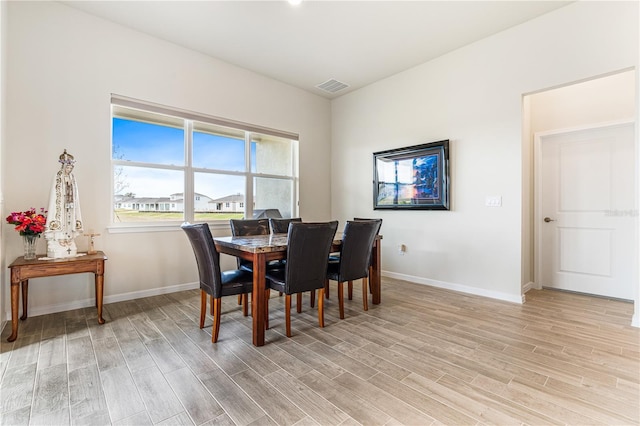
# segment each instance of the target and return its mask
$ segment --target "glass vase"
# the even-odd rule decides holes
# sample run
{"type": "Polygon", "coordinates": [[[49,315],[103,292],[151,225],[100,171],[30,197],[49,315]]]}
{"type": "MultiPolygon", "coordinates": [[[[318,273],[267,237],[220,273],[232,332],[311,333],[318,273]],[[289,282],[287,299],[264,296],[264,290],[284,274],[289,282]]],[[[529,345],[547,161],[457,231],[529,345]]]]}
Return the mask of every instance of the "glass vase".
{"type": "Polygon", "coordinates": [[[23,235],[24,251],[24,260],[31,260],[36,259],[36,247],[39,235],[23,235]]]}

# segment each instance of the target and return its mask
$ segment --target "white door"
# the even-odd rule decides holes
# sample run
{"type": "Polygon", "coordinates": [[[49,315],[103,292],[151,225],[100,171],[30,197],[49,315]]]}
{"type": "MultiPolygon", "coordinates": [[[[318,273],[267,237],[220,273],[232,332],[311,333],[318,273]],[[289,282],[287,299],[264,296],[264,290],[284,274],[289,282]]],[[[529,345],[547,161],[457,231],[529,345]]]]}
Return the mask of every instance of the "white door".
{"type": "Polygon", "coordinates": [[[538,231],[538,285],[554,288],[631,300],[635,298],[633,283],[634,263],[636,258],[635,225],[638,213],[635,209],[634,170],[634,127],[633,122],[590,129],[539,136],[536,142],[539,150],[538,181],[538,207],[536,217],[536,227],[538,231]]]}

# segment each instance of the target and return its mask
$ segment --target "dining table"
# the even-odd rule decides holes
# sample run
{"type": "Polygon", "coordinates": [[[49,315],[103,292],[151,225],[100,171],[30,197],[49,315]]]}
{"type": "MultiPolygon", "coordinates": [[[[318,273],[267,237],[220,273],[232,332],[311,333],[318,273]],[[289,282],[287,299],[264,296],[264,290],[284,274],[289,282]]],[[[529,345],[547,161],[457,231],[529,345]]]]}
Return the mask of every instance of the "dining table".
{"type": "MultiPolygon", "coordinates": [[[[267,262],[286,259],[287,252],[288,234],[282,234],[275,234],[248,236],[215,237],[214,242],[218,252],[248,260],[253,262],[253,270],[252,313],[253,323],[252,327],[253,331],[252,339],[254,346],[263,346],[265,342],[265,314],[266,280],[265,276],[267,262]]],[[[382,236],[378,235],[374,241],[372,253],[372,258],[369,276],[370,292],[372,296],[372,304],[376,305],[381,303],[381,279],[380,260],[381,252],[380,248],[382,236]]],[[[331,253],[335,253],[341,250],[343,232],[337,232],[332,243],[331,253]]]]}

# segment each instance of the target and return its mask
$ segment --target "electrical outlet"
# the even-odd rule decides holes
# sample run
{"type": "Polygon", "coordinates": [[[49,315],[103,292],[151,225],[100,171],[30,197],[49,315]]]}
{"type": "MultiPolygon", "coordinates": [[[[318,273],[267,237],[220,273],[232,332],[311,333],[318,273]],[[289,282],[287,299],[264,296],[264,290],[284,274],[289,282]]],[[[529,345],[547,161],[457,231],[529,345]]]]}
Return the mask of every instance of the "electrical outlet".
{"type": "Polygon", "coordinates": [[[398,247],[398,254],[400,255],[404,255],[406,251],[406,245],[403,244],[399,244],[398,247]]]}

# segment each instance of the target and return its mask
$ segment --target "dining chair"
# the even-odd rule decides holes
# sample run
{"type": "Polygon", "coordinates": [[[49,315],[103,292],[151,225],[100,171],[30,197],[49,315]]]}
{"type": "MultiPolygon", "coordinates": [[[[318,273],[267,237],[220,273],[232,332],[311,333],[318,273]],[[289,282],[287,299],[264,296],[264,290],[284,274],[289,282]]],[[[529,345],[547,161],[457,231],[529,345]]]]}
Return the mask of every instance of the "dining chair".
{"type": "Polygon", "coordinates": [[[271,229],[271,233],[275,234],[280,233],[287,233],[288,231],[289,223],[294,222],[300,222],[303,220],[300,218],[269,218],[270,227],[271,229]]]}
{"type": "Polygon", "coordinates": [[[285,321],[287,337],[291,337],[291,321],[290,314],[292,294],[298,294],[297,303],[299,313],[301,309],[301,296],[303,292],[319,290],[318,315],[319,326],[324,328],[324,302],[323,294],[327,271],[327,260],[338,224],[337,220],[329,222],[293,222],[288,226],[287,260],[285,268],[266,271],[267,290],[265,311],[268,319],[268,302],[270,289],[276,290],[285,294],[285,321]]]}
{"type": "MultiPolygon", "coordinates": [[[[300,222],[303,220],[300,218],[269,218],[269,222],[272,234],[287,233],[288,229],[289,223],[294,222],[300,222]]],[[[280,268],[284,268],[286,264],[286,259],[275,261],[269,264],[270,269],[280,268]]],[[[315,306],[314,305],[315,295],[315,290],[311,292],[311,307],[315,306]]],[[[282,296],[281,291],[278,296],[282,296]]]]}
{"type": "MultiPolygon", "coordinates": [[[[266,235],[270,233],[269,219],[266,218],[262,219],[230,219],[230,225],[232,236],[243,236],[266,235]]],[[[238,269],[244,269],[250,271],[254,269],[251,261],[239,258],[237,258],[238,265],[238,269]]]]}
{"type": "Polygon", "coordinates": [[[338,262],[332,261],[328,262],[327,278],[326,282],[327,288],[329,280],[338,281],[338,287],[339,313],[341,319],[344,319],[344,303],[343,286],[344,282],[348,282],[352,285],[353,280],[362,279],[362,289],[363,307],[366,312],[368,309],[368,279],[370,272],[371,257],[373,244],[380,227],[380,221],[374,220],[356,220],[352,221],[347,221],[343,234],[342,247],[338,262]]]}
{"type": "MultiPolygon", "coordinates": [[[[382,219],[376,218],[360,218],[356,217],[352,220],[357,221],[374,221],[378,223],[378,228],[376,232],[376,237],[380,230],[382,223],[382,219]]],[[[337,263],[340,259],[340,252],[335,254],[331,254],[329,258],[329,262],[337,263]]],[[[348,280],[348,299],[352,301],[353,289],[353,282],[348,280]]],[[[373,251],[372,253],[369,268],[369,277],[373,272],[373,251]]],[[[330,296],[330,290],[327,284],[325,291],[325,297],[328,299],[330,296]]]]}
{"type": "MultiPolygon", "coordinates": [[[[262,219],[230,219],[230,225],[232,236],[244,236],[267,235],[270,233],[269,218],[264,218],[262,219]]],[[[249,260],[242,259],[238,257],[237,260],[238,269],[241,269],[253,272],[253,263],[249,260]]],[[[242,299],[240,295],[238,297],[238,305],[242,304],[242,299]]]]}
{"type": "MultiPolygon", "coordinates": [[[[379,218],[362,218],[354,217],[354,221],[375,221],[379,223],[377,231],[376,236],[378,235],[381,228],[382,222],[383,220],[379,218]]],[[[348,283],[348,300],[352,300],[353,283],[350,280],[348,283]]],[[[373,257],[374,255],[372,250],[369,268],[369,278],[373,273],[373,257]]]]}
{"type": "Polygon", "coordinates": [[[213,319],[212,342],[216,343],[218,339],[221,315],[221,298],[230,295],[241,295],[243,302],[243,312],[244,316],[248,315],[247,303],[248,295],[253,289],[253,276],[252,272],[240,269],[224,271],[220,270],[219,254],[215,246],[211,232],[207,223],[195,224],[183,223],[181,227],[187,235],[194,252],[198,269],[201,294],[200,318],[199,327],[203,329],[206,314],[207,300],[207,295],[211,295],[211,307],[213,319]]]}

